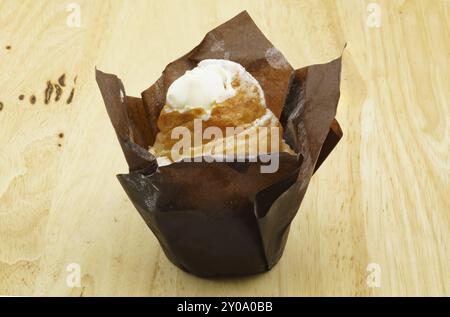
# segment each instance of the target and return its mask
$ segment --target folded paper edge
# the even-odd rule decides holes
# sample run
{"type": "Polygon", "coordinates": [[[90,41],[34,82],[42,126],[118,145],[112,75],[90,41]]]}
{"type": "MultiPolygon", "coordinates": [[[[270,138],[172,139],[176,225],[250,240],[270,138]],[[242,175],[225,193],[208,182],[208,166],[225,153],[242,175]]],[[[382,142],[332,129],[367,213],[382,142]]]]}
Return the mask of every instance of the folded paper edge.
{"type": "Polygon", "coordinates": [[[327,63],[310,65],[294,71],[290,80],[288,92],[280,119],[283,126],[287,128],[289,122],[289,126],[284,135],[286,142],[290,145],[299,144],[298,138],[304,138],[303,143],[307,144],[302,149],[295,148],[296,152],[302,154],[307,160],[306,164],[302,164],[298,179],[279,195],[271,204],[264,216],[258,219],[258,223],[261,239],[263,243],[266,260],[269,269],[275,265],[281,257],[286,243],[290,224],[298,212],[312,176],[335,147],[342,136],[342,131],[335,117],[340,97],[340,82],[342,66],[342,55],[327,63]],[[280,224],[277,215],[273,213],[272,208],[280,209],[286,201],[290,201],[292,211],[284,223],[280,224]],[[325,126],[317,127],[311,123],[317,121],[317,115],[321,120],[325,118],[329,123],[325,126]],[[331,91],[327,91],[316,99],[307,93],[321,94],[324,87],[331,85],[331,91]],[[277,237],[276,241],[263,238],[268,235],[277,237]],[[301,94],[295,94],[298,90],[301,94]]]}
{"type": "Polygon", "coordinates": [[[133,135],[134,131],[130,130],[130,120],[128,112],[129,107],[128,102],[130,97],[127,97],[125,91],[122,81],[115,75],[102,72],[96,68],[96,80],[102,95],[104,103],[106,107],[108,115],[115,131],[129,167],[129,171],[146,170],[147,172],[150,170],[156,170],[157,166],[156,159],[152,154],[134,141],[133,135]]]}
{"type": "Polygon", "coordinates": [[[314,174],[331,153],[337,145],[341,139],[343,135],[343,133],[339,123],[336,119],[334,119],[330,127],[329,133],[328,133],[320,152],[314,169],[314,174]]]}

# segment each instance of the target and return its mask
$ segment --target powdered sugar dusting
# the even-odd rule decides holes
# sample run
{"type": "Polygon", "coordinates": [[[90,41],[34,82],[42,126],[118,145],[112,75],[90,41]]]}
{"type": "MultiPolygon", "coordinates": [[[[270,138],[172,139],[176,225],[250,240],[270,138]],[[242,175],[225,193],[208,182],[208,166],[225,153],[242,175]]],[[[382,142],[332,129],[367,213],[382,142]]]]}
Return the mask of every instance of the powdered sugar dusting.
{"type": "Polygon", "coordinates": [[[123,90],[124,89],[120,89],[120,99],[123,104],[125,100],[125,94],[123,90]]]}
{"type": "Polygon", "coordinates": [[[212,44],[211,49],[210,47],[211,52],[223,52],[224,50],[225,43],[224,40],[219,40],[221,41],[217,41],[212,44]]]}
{"type": "Polygon", "coordinates": [[[265,57],[270,66],[276,69],[285,69],[289,68],[289,66],[286,60],[279,50],[278,50],[274,47],[270,47],[265,53],[265,57]]]}

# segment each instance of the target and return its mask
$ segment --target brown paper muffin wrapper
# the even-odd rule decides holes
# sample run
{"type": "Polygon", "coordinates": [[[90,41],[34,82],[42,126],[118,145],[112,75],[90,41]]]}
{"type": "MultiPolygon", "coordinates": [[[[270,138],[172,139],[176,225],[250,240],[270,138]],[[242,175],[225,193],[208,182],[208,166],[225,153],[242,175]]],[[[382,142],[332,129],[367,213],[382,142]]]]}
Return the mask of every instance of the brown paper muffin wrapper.
{"type": "Polygon", "coordinates": [[[280,259],[287,240],[290,224],[298,210],[312,175],[343,136],[335,117],[340,91],[341,58],[319,65],[312,65],[295,71],[284,57],[266,38],[245,11],[209,32],[200,44],[186,55],[167,65],[160,78],[138,98],[127,96],[122,83],[116,76],[96,70],[96,78],[110,118],[129,166],[129,173],[117,176],[132,202],[157,238],[170,261],[183,270],[204,277],[246,275],[270,270],[280,259]],[[158,131],[156,123],[160,112],[165,103],[166,92],[171,83],[204,59],[228,59],[239,63],[258,80],[264,91],[267,105],[279,119],[284,129],[283,137],[298,155],[279,153],[279,169],[274,173],[260,173],[260,167],[267,164],[264,156],[260,155],[257,162],[181,162],[159,167],[154,156],[147,150],[154,142],[158,131]]]}

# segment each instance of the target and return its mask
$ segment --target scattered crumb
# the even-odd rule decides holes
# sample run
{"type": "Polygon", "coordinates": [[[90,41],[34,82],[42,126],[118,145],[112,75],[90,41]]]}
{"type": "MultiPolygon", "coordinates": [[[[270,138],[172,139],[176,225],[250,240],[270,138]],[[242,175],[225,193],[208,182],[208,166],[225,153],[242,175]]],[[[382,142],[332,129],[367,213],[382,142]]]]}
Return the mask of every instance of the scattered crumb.
{"type": "Polygon", "coordinates": [[[65,87],[65,76],[67,75],[63,74],[59,77],[58,82],[61,87],[65,87]]]}
{"type": "Polygon", "coordinates": [[[51,81],[47,81],[47,87],[45,91],[45,98],[44,100],[45,104],[49,104],[54,88],[53,87],[53,83],[52,85],[51,81]]]}
{"type": "Polygon", "coordinates": [[[56,84],[54,85],[56,90],[55,100],[56,102],[59,101],[63,92],[63,91],[60,85],[56,84]]]}
{"type": "Polygon", "coordinates": [[[19,95],[18,99],[20,100],[24,100],[24,96],[25,97],[22,93],[21,95],[19,95]]]}
{"type": "Polygon", "coordinates": [[[68,104],[70,104],[72,102],[74,95],[75,90],[76,89],[72,88],[70,95],[66,102],[68,104]]]}
{"type": "Polygon", "coordinates": [[[36,99],[35,95],[32,95],[30,98],[30,102],[31,104],[35,104],[36,103],[36,99]]]}

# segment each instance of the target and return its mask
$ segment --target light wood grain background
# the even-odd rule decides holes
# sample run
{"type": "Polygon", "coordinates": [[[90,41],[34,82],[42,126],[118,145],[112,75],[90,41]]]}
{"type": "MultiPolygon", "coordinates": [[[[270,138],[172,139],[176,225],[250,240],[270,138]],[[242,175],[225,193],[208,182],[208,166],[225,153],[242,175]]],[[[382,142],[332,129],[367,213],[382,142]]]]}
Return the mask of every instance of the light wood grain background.
{"type": "Polygon", "coordinates": [[[450,295],[450,30],[450,1],[429,0],[425,1],[295,1],[93,1],[32,1],[0,0],[0,101],[3,105],[0,115],[0,295],[219,295],[450,295]],[[124,81],[128,94],[137,95],[158,78],[165,65],[197,45],[206,32],[245,9],[260,28],[296,68],[333,59],[340,54],[345,43],[340,101],[337,116],[343,128],[344,138],[313,179],[292,228],[286,250],[279,264],[268,273],[247,278],[214,280],[200,279],[177,269],[166,259],[153,235],[132,205],[114,175],[128,170],[94,79],[94,67],[118,74],[124,81]],[[44,104],[44,92],[48,79],[55,83],[62,74],[67,74],[61,101],[44,104]],[[81,287],[69,288],[66,282],[69,263],[79,263],[81,270],[81,287]],[[81,10],[81,28],[67,27],[69,2],[79,3],[81,10]],[[367,284],[369,262],[378,264],[381,271],[379,289],[367,284]],[[375,12],[371,3],[378,4],[381,11],[381,27],[371,27],[375,12]],[[65,103],[72,88],[76,90],[72,104],[65,103]],[[37,101],[32,105],[29,99],[34,93],[37,101]]]}

